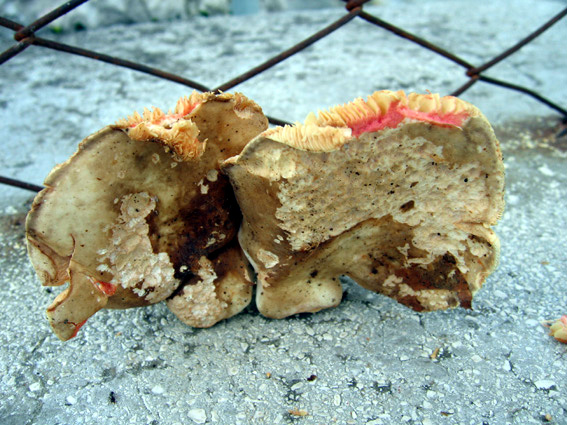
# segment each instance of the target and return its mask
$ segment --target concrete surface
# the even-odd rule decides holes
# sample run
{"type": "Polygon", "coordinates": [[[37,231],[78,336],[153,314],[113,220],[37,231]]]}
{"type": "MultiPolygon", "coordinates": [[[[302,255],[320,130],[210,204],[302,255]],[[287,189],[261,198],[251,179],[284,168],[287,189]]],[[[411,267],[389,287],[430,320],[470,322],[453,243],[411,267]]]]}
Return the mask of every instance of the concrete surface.
{"type": "MultiPolygon", "coordinates": [[[[73,341],[61,343],[50,331],[43,312],[58,291],[40,287],[25,254],[23,223],[32,193],[0,186],[0,286],[3,296],[0,312],[0,424],[333,424],[567,424],[567,346],[552,339],[540,322],[567,313],[567,203],[566,140],[553,138],[559,127],[551,110],[520,94],[479,84],[464,97],[479,106],[496,125],[503,144],[507,174],[507,210],[497,229],[502,241],[501,264],[474,300],[474,309],[419,314],[346,281],[344,301],[337,309],[277,321],[265,319],[251,306],[247,311],[208,330],[185,327],[162,305],[126,311],[107,311],[96,314],[73,341]]],[[[31,48],[0,68],[0,136],[3,142],[2,174],[40,184],[51,167],[72,153],[81,139],[106,124],[151,104],[168,109],[186,89],[173,83],[62,54],[31,48]]],[[[448,93],[464,82],[461,70],[436,56],[360,21],[351,24],[292,60],[237,88],[260,103],[268,114],[293,121],[303,119],[306,113],[385,88],[448,93]]],[[[185,23],[124,26],[60,36],[62,41],[138,60],[214,85],[246,70],[341,15],[339,10],[318,13],[290,12],[252,17],[198,18],[185,23]]],[[[468,1],[390,1],[368,10],[446,47],[476,63],[493,56],[564,7],[566,2],[517,0],[511,9],[505,1],[477,1],[473,11],[468,1]]],[[[567,57],[560,44],[567,38],[567,21],[562,23],[487,74],[533,87],[564,106],[567,95],[567,57]]],[[[8,31],[1,31],[0,48],[11,44],[8,31]]]]}
{"type": "MultiPolygon", "coordinates": [[[[144,22],[164,22],[184,20],[196,15],[202,15],[206,16],[231,13],[244,14],[253,10],[279,10],[284,8],[284,3],[280,0],[136,0],[98,0],[88,2],[50,25],[50,28],[60,31],[72,30],[76,28],[87,29],[105,27],[120,24],[130,24],[144,22]]],[[[0,15],[21,22],[32,22],[39,17],[62,3],[55,0],[0,0],[0,15]]]]}

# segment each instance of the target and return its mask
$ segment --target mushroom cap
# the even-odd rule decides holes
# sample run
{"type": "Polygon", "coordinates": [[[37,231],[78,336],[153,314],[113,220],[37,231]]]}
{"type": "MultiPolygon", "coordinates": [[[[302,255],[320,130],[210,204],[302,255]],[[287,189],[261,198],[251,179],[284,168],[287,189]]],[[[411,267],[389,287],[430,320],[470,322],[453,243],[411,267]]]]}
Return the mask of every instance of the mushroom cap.
{"type": "Polygon", "coordinates": [[[364,287],[391,297],[416,310],[433,310],[459,306],[470,308],[473,295],[498,264],[499,240],[489,226],[496,224],[504,208],[504,169],[499,145],[489,123],[477,108],[457,98],[383,91],[327,111],[309,115],[304,124],[269,129],[250,142],[238,156],[225,161],[224,170],[229,176],[243,215],[238,240],[258,274],[257,306],[263,315],[277,318],[334,306],[340,302],[342,291],[338,277],[348,275],[364,287]]]}
{"type": "MultiPolygon", "coordinates": [[[[26,228],[29,256],[43,285],[56,286],[69,282],[69,287],[62,292],[48,309],[48,318],[57,336],[64,340],[73,337],[85,320],[101,308],[125,308],[147,305],[164,300],[199,271],[199,259],[215,253],[233,240],[240,223],[241,216],[227,178],[218,171],[220,162],[239,152],[249,140],[267,128],[267,121],[259,107],[242,95],[195,93],[188,98],[181,98],[173,112],[166,114],[157,109],[133,115],[86,138],[72,157],[52,171],[45,181],[46,188],[37,195],[26,221],[26,228]]],[[[244,279],[240,285],[250,286],[244,279]]]]}
{"type": "Polygon", "coordinates": [[[563,315],[563,316],[555,321],[544,322],[544,324],[550,328],[550,335],[560,342],[567,343],[567,315],[563,315]],[[550,325],[548,323],[550,322],[554,322],[550,325]]]}

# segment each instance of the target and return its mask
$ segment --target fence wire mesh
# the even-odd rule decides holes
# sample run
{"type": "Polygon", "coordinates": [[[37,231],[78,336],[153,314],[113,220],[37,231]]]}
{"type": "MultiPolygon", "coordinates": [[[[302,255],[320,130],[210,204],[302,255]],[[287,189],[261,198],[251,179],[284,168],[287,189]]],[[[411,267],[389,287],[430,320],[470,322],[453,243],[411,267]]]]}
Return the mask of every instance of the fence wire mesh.
{"type": "MultiPolygon", "coordinates": [[[[512,55],[567,16],[567,7],[510,47],[486,62],[479,65],[474,65],[453,53],[429,41],[390,23],[364,10],[364,5],[371,0],[342,0],[345,4],[346,13],[338,19],[298,43],[243,73],[215,87],[209,87],[186,77],[130,60],[36,36],[36,32],[89,0],[73,0],[63,4],[28,25],[24,25],[4,17],[0,17],[0,26],[14,31],[13,38],[17,42],[0,54],[0,65],[4,64],[31,46],[41,47],[84,57],[116,66],[126,68],[180,84],[202,92],[207,91],[217,92],[230,90],[282,62],[343,27],[355,19],[361,19],[380,28],[432,52],[462,67],[468,80],[450,94],[459,97],[477,83],[481,82],[520,92],[547,106],[561,115],[567,124],[567,107],[559,105],[533,89],[507,81],[490,77],[485,72],[512,55]]],[[[42,187],[34,184],[0,175],[0,183],[31,191],[40,191],[42,187]]],[[[288,124],[285,119],[268,116],[270,123],[277,125],[288,124]]]]}

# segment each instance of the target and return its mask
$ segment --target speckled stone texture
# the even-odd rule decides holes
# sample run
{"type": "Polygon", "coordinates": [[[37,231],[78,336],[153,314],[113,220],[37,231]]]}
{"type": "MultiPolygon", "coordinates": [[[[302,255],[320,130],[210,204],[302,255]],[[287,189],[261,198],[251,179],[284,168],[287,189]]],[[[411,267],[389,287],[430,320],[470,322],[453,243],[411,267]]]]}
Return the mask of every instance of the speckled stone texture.
{"type": "MultiPolygon", "coordinates": [[[[567,140],[553,138],[558,129],[557,115],[526,96],[479,83],[463,97],[478,106],[496,126],[503,145],[507,177],[506,211],[496,230],[502,242],[501,264],[475,298],[472,311],[460,309],[420,314],[346,281],[343,303],[334,309],[282,320],[263,319],[254,308],[206,330],[183,326],[163,304],[141,309],[101,312],[88,321],[77,338],[63,344],[52,334],[43,313],[58,289],[41,288],[25,253],[23,223],[32,193],[0,186],[0,286],[3,296],[0,312],[0,424],[38,424],[351,424],[567,424],[567,346],[552,339],[540,322],[567,313],[567,214],[567,140]]],[[[67,158],[82,138],[111,122],[152,104],[166,109],[188,90],[178,85],[114,67],[32,47],[0,68],[0,134],[4,149],[0,162],[3,174],[40,184],[52,165],[67,158]]],[[[236,88],[262,105],[266,113],[292,121],[303,119],[306,113],[384,88],[448,93],[465,81],[458,66],[358,20],[290,61],[236,88]]],[[[59,36],[60,40],[151,64],[214,86],[258,63],[341,15],[339,10],[318,13],[291,12],[251,17],[196,18],[185,23],[125,26],[59,36]]],[[[504,2],[465,1],[390,1],[368,9],[477,63],[487,60],[566,6],[565,2],[552,0],[504,2]]],[[[567,24],[563,22],[487,74],[530,86],[561,104],[567,99],[566,60],[560,43],[567,38],[567,24]]],[[[0,48],[10,46],[9,31],[1,31],[0,48]]]]}

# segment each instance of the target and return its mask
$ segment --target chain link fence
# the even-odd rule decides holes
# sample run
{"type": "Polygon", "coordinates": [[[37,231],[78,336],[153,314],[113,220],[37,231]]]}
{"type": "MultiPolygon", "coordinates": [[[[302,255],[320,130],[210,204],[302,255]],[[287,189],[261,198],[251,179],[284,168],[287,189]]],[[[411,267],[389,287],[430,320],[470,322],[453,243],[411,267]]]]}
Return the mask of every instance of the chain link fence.
{"type": "MultiPolygon", "coordinates": [[[[432,52],[461,67],[468,80],[460,87],[453,91],[452,96],[459,96],[478,83],[485,83],[520,92],[547,106],[563,117],[563,122],[567,123],[567,107],[553,102],[533,89],[504,80],[490,77],[485,72],[515,53],[565,17],[567,13],[567,7],[509,48],[482,64],[474,64],[427,40],[394,25],[364,10],[364,4],[370,0],[355,0],[345,1],[346,14],[298,43],[243,73],[215,87],[209,87],[195,80],[140,63],[118,57],[36,36],[37,31],[89,0],[73,0],[65,3],[26,26],[5,17],[0,17],[0,25],[13,31],[13,37],[16,43],[0,54],[0,66],[32,46],[41,47],[84,57],[116,66],[126,68],[180,84],[201,91],[210,91],[217,92],[230,90],[282,62],[343,27],[356,18],[367,22],[432,52]]],[[[32,191],[39,191],[43,187],[4,176],[0,176],[0,183],[32,191]]],[[[278,125],[288,124],[286,120],[278,117],[268,116],[270,123],[278,125]]],[[[559,136],[564,136],[565,130],[559,136]]],[[[318,13],[315,9],[311,13],[318,13]]]]}

